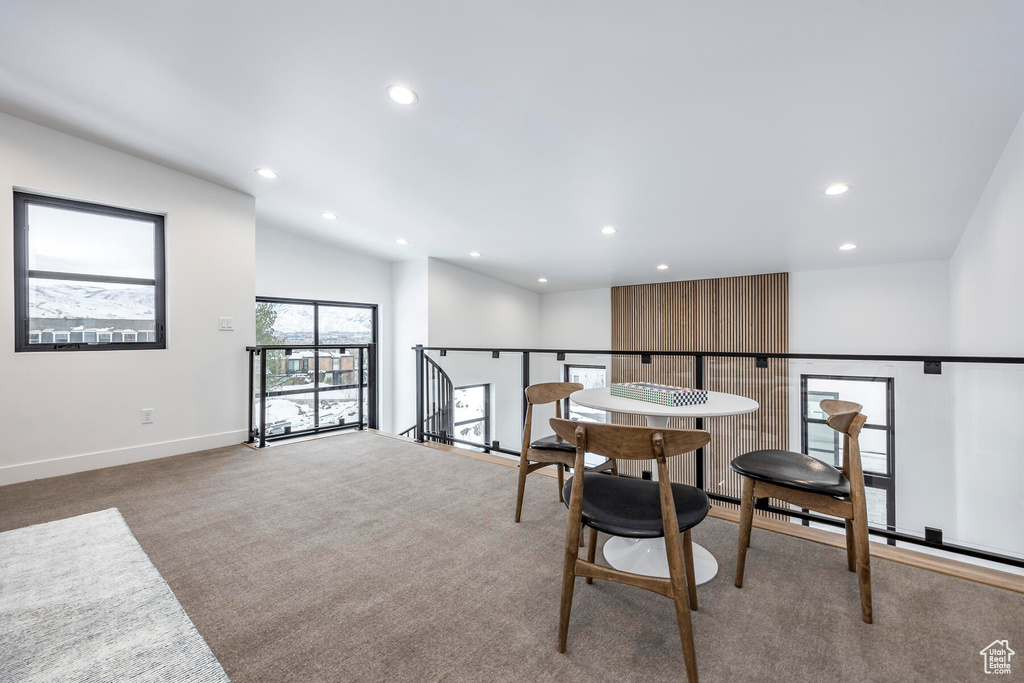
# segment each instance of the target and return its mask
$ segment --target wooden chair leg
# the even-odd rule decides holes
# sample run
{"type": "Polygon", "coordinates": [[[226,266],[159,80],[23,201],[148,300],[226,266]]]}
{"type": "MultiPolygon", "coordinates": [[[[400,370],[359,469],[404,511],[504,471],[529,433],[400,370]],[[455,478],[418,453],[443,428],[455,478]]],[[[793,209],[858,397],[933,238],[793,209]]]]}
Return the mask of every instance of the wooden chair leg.
{"type": "Polygon", "coordinates": [[[690,613],[688,581],[683,554],[678,539],[678,530],[674,539],[666,538],[666,551],[669,567],[670,578],[675,590],[674,600],[687,673],[690,683],[697,683],[698,679],[696,657],[692,623],[690,613]]]}
{"type": "MultiPolygon", "coordinates": [[[[596,558],[596,550],[598,534],[597,530],[591,527],[590,530],[588,544],[588,562],[594,563],[596,558]]],[[[586,584],[593,584],[593,578],[591,577],[586,577],[586,584]]]]}
{"type": "Polygon", "coordinates": [[[856,571],[856,555],[855,540],[853,528],[853,524],[851,520],[846,520],[845,523],[846,543],[848,563],[848,569],[851,573],[856,571]]]}
{"type": "Polygon", "coordinates": [[[528,471],[528,462],[524,454],[521,455],[519,466],[519,472],[517,496],[516,502],[515,523],[520,523],[521,511],[524,497],[526,478],[528,471]]]}
{"type": "Polygon", "coordinates": [[[739,542],[735,582],[735,587],[742,588],[746,554],[749,546],[752,527],[754,498],[754,480],[744,477],[739,528],[739,542]]]}
{"type": "Polygon", "coordinates": [[[614,459],[612,459],[612,467],[611,472],[612,476],[618,476],[617,461],[614,459]]]}
{"type": "Polygon", "coordinates": [[[575,531],[570,531],[566,540],[563,574],[557,652],[564,653],[566,649],[567,634],[571,610],[575,579],[575,566],[578,556],[580,528],[578,523],[574,524],[570,520],[570,529],[575,526],[575,531]]]}
{"type": "Polygon", "coordinates": [[[559,502],[564,503],[563,491],[564,483],[564,464],[557,464],[558,482],[558,490],[559,502]]]}
{"type": "Polygon", "coordinates": [[[688,591],[689,608],[694,611],[698,610],[694,565],[693,546],[690,530],[686,530],[683,534],[683,555],[688,591]]]}
{"type": "MultiPolygon", "coordinates": [[[[855,504],[853,527],[855,539],[857,572],[859,584],[862,609],[862,618],[865,623],[872,623],[872,607],[870,569],[870,554],[866,511],[858,510],[855,504]],[[866,514],[857,514],[864,511],[866,514]]],[[[859,507],[864,508],[863,501],[859,507]]]]}

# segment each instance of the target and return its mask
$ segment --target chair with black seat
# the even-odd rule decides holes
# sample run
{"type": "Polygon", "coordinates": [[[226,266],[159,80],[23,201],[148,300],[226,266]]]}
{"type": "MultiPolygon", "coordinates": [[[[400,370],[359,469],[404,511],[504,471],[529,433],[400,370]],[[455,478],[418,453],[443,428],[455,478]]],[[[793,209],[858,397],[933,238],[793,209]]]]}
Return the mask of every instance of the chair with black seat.
{"type": "Polygon", "coordinates": [[[589,584],[594,578],[613,581],[650,590],[674,600],[687,674],[691,683],[697,682],[697,668],[690,611],[697,608],[690,530],[705,518],[710,509],[708,495],[695,487],[670,482],[666,460],[671,457],[695,451],[710,443],[710,434],[702,430],[685,430],[584,423],[555,418],[549,421],[556,434],[574,444],[575,474],[563,487],[569,511],[564,558],[558,652],[565,651],[576,576],[586,577],[589,584]],[[594,563],[598,531],[611,535],[633,538],[664,538],[669,568],[669,579],[629,573],[594,563]],[[656,460],[659,481],[610,476],[600,473],[584,472],[582,465],[587,452],[627,460],[656,460]],[[581,524],[590,529],[587,561],[579,557],[581,524]]]}
{"type": "Polygon", "coordinates": [[[872,610],[870,576],[870,556],[864,482],[858,436],[867,418],[860,412],[862,406],[852,402],[827,399],[820,402],[821,410],[828,415],[827,424],[844,437],[843,466],[839,469],[805,454],[779,450],[759,450],[741,455],[732,461],[731,468],[743,477],[739,545],[735,585],[742,588],[746,555],[750,542],[754,508],[757,498],[776,498],[807,509],[843,518],[845,522],[848,569],[858,573],[863,622],[872,623],[872,610]]]}
{"type": "MultiPolygon", "coordinates": [[[[553,464],[557,466],[559,502],[563,501],[562,494],[565,467],[573,467],[575,448],[572,443],[566,442],[556,434],[532,441],[532,428],[533,406],[554,403],[556,417],[561,418],[561,401],[567,398],[574,392],[584,389],[583,384],[558,382],[531,385],[525,390],[527,405],[520,462],[515,522],[520,522],[522,505],[524,497],[526,476],[536,470],[553,464]]],[[[610,459],[590,467],[587,471],[609,471],[617,475],[617,467],[615,461],[610,459]]]]}

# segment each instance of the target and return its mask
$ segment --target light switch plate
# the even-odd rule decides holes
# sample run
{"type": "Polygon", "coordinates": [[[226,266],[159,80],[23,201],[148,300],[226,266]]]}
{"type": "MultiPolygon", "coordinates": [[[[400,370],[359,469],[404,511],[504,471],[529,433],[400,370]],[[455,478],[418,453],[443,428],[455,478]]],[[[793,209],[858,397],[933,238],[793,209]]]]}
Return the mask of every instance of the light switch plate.
{"type": "Polygon", "coordinates": [[[233,331],[233,327],[234,321],[233,317],[219,317],[219,331],[233,331]]]}

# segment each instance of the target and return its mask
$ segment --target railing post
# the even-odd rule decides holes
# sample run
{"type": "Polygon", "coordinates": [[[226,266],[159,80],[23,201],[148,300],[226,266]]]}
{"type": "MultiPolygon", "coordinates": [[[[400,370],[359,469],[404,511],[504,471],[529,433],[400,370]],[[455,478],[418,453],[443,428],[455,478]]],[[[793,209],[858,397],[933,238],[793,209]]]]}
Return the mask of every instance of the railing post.
{"type": "MultiPolygon", "coordinates": [[[[367,375],[367,400],[368,406],[367,425],[368,429],[379,429],[378,400],[378,378],[377,355],[377,347],[376,343],[368,343],[366,351],[367,375]]],[[[362,380],[362,376],[359,379],[361,386],[362,380]]]]}
{"type": "Polygon", "coordinates": [[[530,384],[530,353],[525,350],[522,354],[522,391],[521,398],[522,404],[521,411],[521,421],[524,425],[528,408],[528,403],[526,395],[526,390],[530,384]]]}
{"type": "Polygon", "coordinates": [[[266,446],[266,359],[267,354],[266,350],[259,350],[260,360],[260,411],[259,422],[260,426],[259,433],[259,447],[262,448],[266,446]]]}
{"type": "Polygon", "coordinates": [[[250,444],[255,442],[253,413],[254,411],[254,403],[253,399],[254,389],[254,372],[255,350],[251,349],[247,349],[248,365],[248,387],[247,402],[248,424],[247,438],[245,443],[250,444]]]}
{"type": "Polygon", "coordinates": [[[415,441],[419,443],[423,443],[424,400],[424,352],[421,344],[415,347],[416,361],[416,411],[415,434],[415,441]]]}
{"type": "MultiPolygon", "coordinates": [[[[705,490],[705,448],[702,447],[697,451],[695,463],[695,486],[702,491],[705,490]]],[[[694,357],[694,389],[705,389],[704,372],[704,356],[699,354],[694,357]]],[[[704,418],[698,417],[695,421],[695,425],[696,429],[704,429],[704,418]]]]}
{"type": "Polygon", "coordinates": [[[366,349],[362,348],[358,348],[357,353],[359,361],[358,363],[356,379],[358,387],[358,430],[362,431],[364,428],[363,424],[364,420],[364,391],[363,387],[364,375],[366,371],[365,365],[366,359],[365,353],[366,349]]]}

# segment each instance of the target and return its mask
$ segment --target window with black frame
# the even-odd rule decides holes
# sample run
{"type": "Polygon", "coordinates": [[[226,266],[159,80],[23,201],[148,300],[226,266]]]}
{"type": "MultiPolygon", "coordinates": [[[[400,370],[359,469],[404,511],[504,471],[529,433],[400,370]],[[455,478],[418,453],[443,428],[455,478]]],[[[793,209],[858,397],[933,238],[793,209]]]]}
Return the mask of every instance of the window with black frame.
{"type": "Polygon", "coordinates": [[[164,216],[23,192],[14,192],[15,314],[15,351],[70,351],[136,349],[163,349],[166,345],[164,265],[164,216]]]}
{"type": "Polygon", "coordinates": [[[801,393],[803,397],[801,413],[801,439],[803,452],[830,465],[842,468],[842,438],[826,424],[827,417],[819,407],[822,399],[836,399],[855,402],[863,406],[862,412],[868,418],[859,436],[869,525],[879,528],[896,530],[895,471],[894,390],[894,379],[887,377],[868,377],[801,375],[801,393]]]}
{"type": "Polygon", "coordinates": [[[259,346],[317,346],[321,348],[266,350],[266,420],[268,437],[355,427],[369,415],[368,356],[361,347],[350,348],[345,345],[376,343],[378,335],[377,304],[256,297],[256,338],[259,346]]]}
{"type": "Polygon", "coordinates": [[[455,438],[483,445],[491,443],[491,435],[490,384],[479,384],[454,388],[454,418],[455,438]]]}
{"type": "MultiPolygon", "coordinates": [[[[572,364],[567,363],[564,367],[564,381],[582,384],[585,389],[606,387],[607,377],[607,371],[605,366],[572,364]]],[[[564,402],[563,413],[568,420],[601,423],[607,422],[607,412],[579,405],[567,398],[564,402]]]]}

